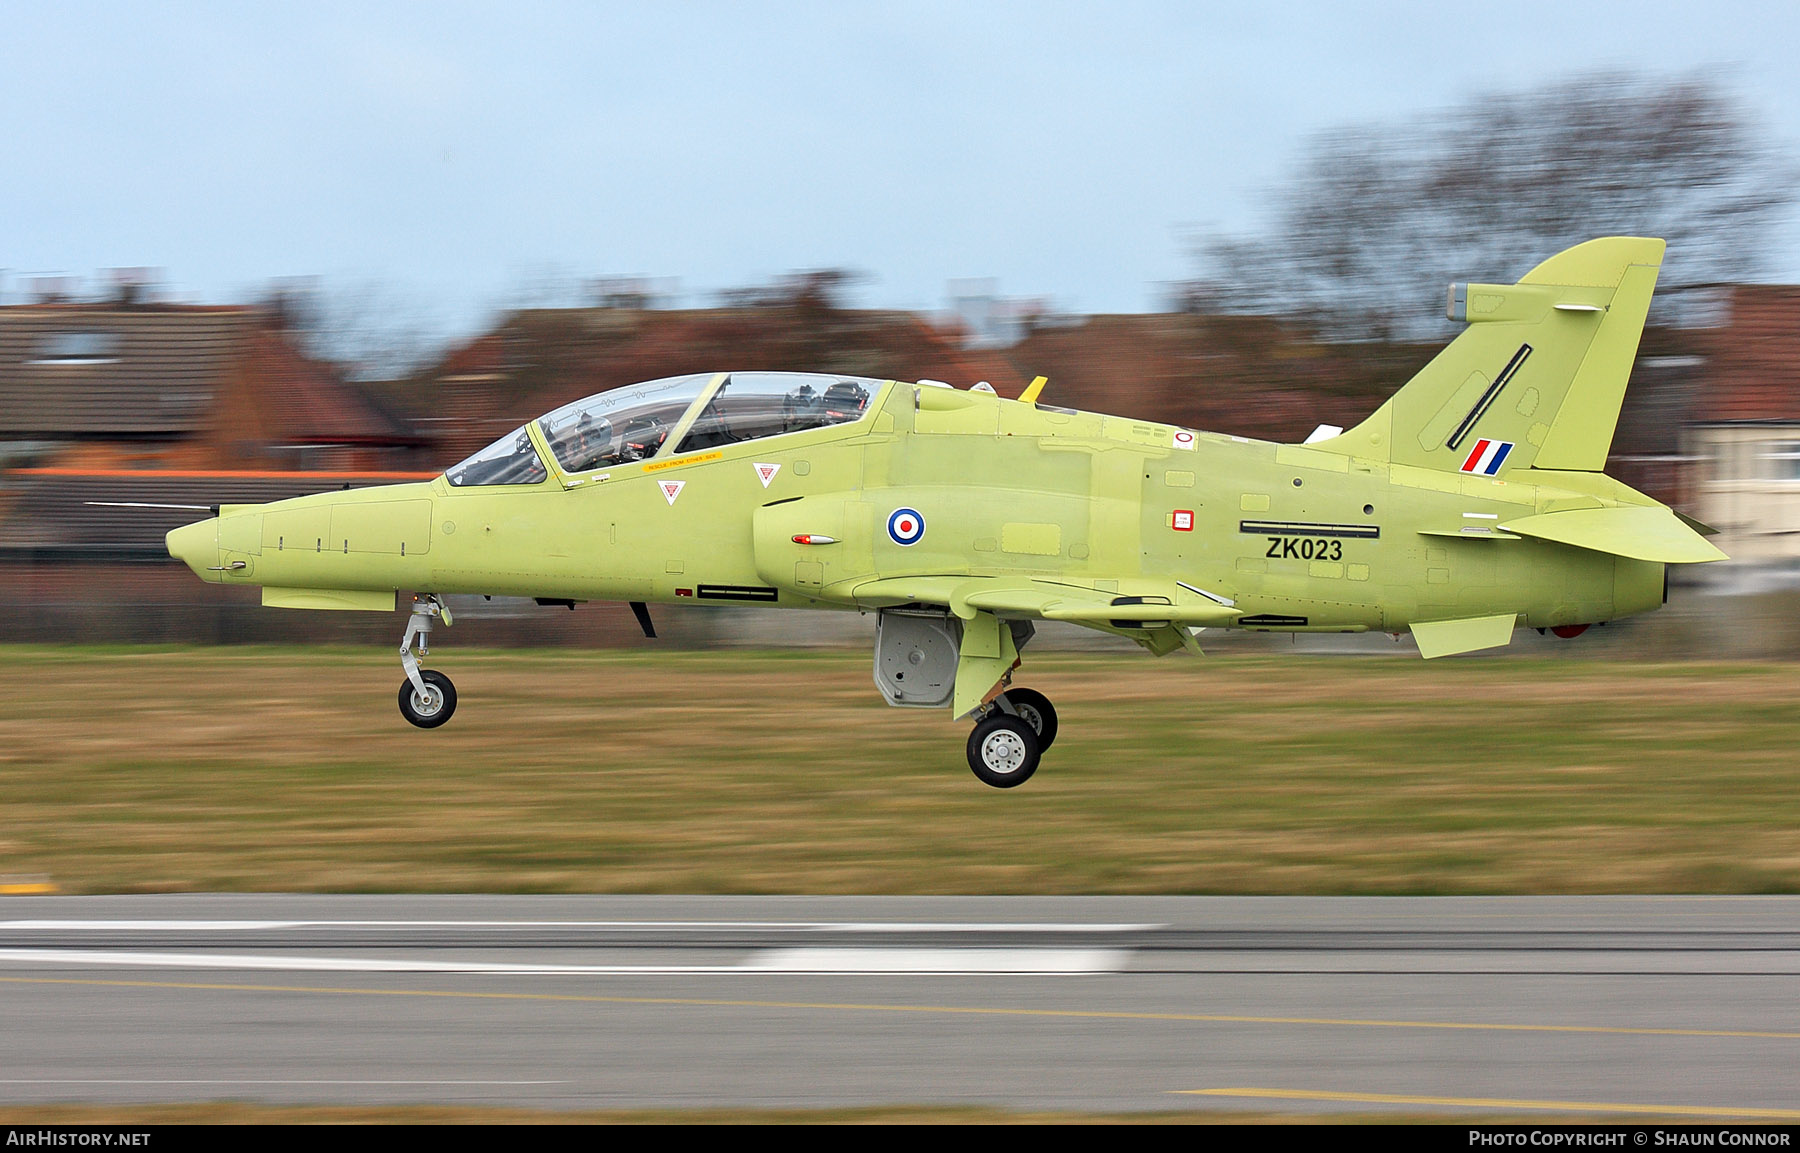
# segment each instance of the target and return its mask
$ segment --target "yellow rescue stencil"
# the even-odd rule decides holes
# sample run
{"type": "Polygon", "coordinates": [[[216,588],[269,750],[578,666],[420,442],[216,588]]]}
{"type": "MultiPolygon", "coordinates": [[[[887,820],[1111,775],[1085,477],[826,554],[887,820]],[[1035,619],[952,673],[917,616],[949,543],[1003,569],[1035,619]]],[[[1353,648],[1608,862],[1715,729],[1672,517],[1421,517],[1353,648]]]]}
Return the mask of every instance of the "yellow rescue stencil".
{"type": "Polygon", "coordinates": [[[644,464],[643,470],[645,473],[715,460],[722,458],[722,453],[717,451],[708,453],[663,461],[655,461],[644,464]]]}

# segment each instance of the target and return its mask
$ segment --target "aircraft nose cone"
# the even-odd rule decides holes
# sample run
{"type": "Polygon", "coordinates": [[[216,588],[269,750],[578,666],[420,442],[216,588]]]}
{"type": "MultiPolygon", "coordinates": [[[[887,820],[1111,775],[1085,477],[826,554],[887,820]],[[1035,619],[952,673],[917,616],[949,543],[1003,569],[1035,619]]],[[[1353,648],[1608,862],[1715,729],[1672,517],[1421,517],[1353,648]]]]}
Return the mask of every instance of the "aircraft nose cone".
{"type": "Polygon", "coordinates": [[[166,546],[171,556],[183,562],[203,579],[218,580],[219,574],[208,570],[218,565],[217,517],[171,530],[166,537],[166,546]]]}

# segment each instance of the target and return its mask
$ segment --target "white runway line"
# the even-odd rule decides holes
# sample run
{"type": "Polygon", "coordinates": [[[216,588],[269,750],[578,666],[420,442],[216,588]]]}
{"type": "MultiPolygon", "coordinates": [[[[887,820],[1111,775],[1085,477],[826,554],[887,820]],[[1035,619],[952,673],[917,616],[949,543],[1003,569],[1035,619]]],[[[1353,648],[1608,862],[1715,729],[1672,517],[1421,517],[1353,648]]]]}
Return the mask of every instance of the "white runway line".
{"type": "Polygon", "coordinates": [[[47,965],[315,972],[416,972],[448,974],[533,975],[715,975],[738,974],[890,974],[955,975],[1016,974],[1059,975],[1118,972],[1129,961],[1129,950],[1089,949],[794,949],[758,950],[742,963],[730,965],[586,965],[368,958],[52,949],[0,949],[0,963],[47,965]]]}
{"type": "Polygon", "coordinates": [[[49,949],[0,949],[0,963],[240,970],[270,970],[308,972],[404,972],[531,975],[702,974],[743,972],[740,966],[655,966],[577,965],[460,961],[443,961],[385,958],[336,958],[332,957],[49,949]]]}
{"type": "Polygon", "coordinates": [[[764,950],[741,966],[747,970],[768,973],[848,974],[1079,974],[1119,972],[1129,963],[1129,949],[929,948],[874,949],[800,947],[764,950]]]}
{"type": "Polygon", "coordinates": [[[0,922],[0,930],[147,931],[243,931],[298,928],[306,922],[261,920],[254,921],[236,920],[93,920],[35,919],[0,922]]]}

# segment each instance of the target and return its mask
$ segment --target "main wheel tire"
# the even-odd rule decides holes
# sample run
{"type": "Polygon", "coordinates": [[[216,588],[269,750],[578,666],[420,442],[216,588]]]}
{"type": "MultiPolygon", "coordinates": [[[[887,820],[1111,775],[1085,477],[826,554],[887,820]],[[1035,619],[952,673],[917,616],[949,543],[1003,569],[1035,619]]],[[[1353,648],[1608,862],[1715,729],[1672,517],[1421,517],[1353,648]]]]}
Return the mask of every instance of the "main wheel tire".
{"type": "Polygon", "coordinates": [[[409,677],[401,683],[398,698],[400,711],[407,721],[420,728],[435,728],[447,722],[455,711],[457,700],[456,690],[449,677],[435,670],[422,670],[419,675],[426,687],[426,693],[423,697],[414,688],[409,677]]]}
{"type": "Polygon", "coordinates": [[[1008,688],[1002,695],[1017,715],[1029,723],[1038,737],[1040,753],[1047,751],[1054,742],[1058,729],[1057,715],[1049,699],[1042,694],[1029,688],[1008,688]]]}
{"type": "Polygon", "coordinates": [[[996,788],[1011,788],[1020,785],[1032,776],[1039,764],[1041,744],[1031,725],[1022,718],[1003,713],[994,713],[975,725],[967,745],[967,758],[972,771],[983,783],[996,788]]]}

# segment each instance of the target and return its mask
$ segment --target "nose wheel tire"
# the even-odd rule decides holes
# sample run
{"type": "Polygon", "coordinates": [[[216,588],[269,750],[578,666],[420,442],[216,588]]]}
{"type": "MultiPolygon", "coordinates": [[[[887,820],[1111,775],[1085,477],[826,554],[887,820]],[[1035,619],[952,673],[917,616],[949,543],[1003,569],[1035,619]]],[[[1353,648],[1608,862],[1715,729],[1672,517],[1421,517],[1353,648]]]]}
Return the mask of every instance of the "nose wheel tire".
{"type": "Polygon", "coordinates": [[[1037,735],[1040,753],[1049,750],[1057,735],[1058,722],[1055,710],[1048,698],[1032,689],[1020,687],[1009,688],[1002,694],[1005,705],[1010,706],[1011,712],[1027,722],[1037,735]]]}
{"type": "Polygon", "coordinates": [[[1037,769],[1041,752],[1041,743],[1034,728],[1021,717],[996,712],[976,724],[967,744],[967,758],[972,771],[984,783],[995,788],[1011,788],[1024,783],[1037,769]]]}
{"type": "Polygon", "coordinates": [[[407,721],[420,728],[435,728],[447,722],[454,713],[457,701],[456,691],[449,677],[436,670],[421,670],[420,675],[427,691],[421,695],[408,678],[401,683],[398,698],[400,711],[407,721]]]}

